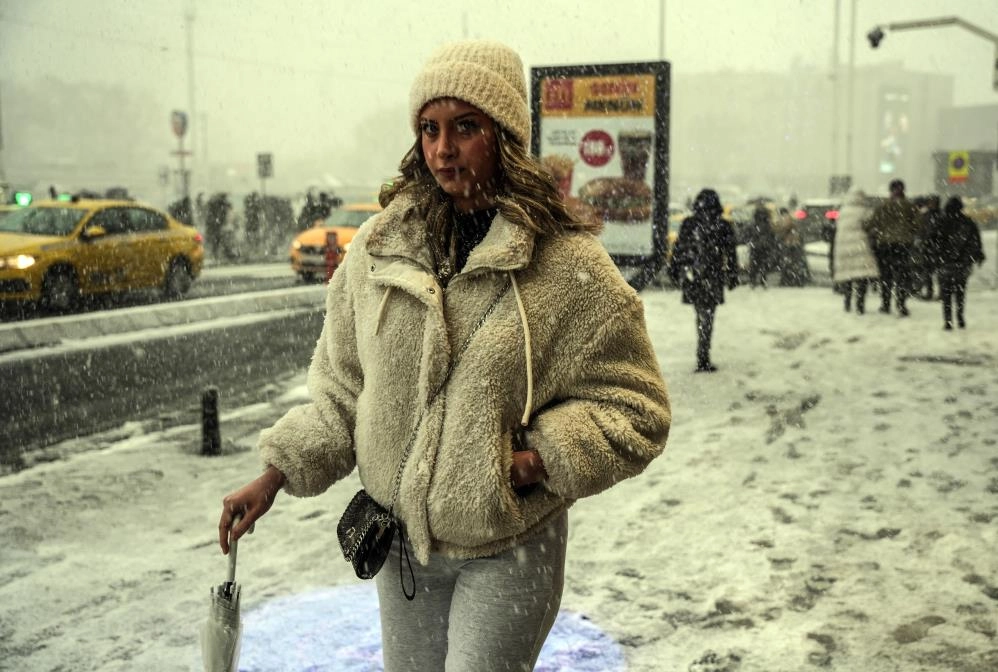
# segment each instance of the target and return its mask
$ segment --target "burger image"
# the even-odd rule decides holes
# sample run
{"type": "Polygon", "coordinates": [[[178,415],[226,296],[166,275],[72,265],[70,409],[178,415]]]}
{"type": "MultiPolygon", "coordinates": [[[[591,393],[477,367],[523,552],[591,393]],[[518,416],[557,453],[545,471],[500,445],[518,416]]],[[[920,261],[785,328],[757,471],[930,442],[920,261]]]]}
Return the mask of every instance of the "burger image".
{"type": "Polygon", "coordinates": [[[578,192],[578,198],[584,204],[590,207],[605,221],[619,221],[623,222],[648,221],[651,216],[653,197],[652,190],[644,181],[631,179],[624,177],[600,177],[592,180],[583,185],[578,192]]]}

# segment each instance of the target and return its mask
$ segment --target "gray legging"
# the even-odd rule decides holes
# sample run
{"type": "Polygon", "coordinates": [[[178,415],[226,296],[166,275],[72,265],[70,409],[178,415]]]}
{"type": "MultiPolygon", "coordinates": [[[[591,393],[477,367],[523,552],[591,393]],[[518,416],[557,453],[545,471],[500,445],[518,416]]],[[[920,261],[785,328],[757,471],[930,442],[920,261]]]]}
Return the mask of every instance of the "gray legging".
{"type": "Polygon", "coordinates": [[[427,567],[414,562],[416,594],[414,601],[406,601],[399,580],[399,539],[395,541],[392,553],[376,579],[381,617],[385,672],[528,672],[532,669],[559,610],[564,581],[565,554],[567,542],[567,513],[563,513],[546,528],[520,545],[494,556],[461,561],[432,553],[427,567]]]}

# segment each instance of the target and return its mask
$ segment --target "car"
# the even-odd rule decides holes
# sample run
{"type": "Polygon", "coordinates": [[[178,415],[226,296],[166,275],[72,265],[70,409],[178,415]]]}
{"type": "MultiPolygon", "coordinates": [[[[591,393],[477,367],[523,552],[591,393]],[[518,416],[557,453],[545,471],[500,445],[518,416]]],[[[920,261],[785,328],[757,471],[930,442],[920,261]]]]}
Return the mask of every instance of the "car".
{"type": "MultiPolygon", "coordinates": [[[[973,220],[981,230],[990,230],[998,227],[998,197],[991,195],[984,195],[986,196],[964,198],[964,214],[973,220]]],[[[945,197],[942,202],[944,206],[946,201],[945,197]]]]}
{"type": "Polygon", "coordinates": [[[74,308],[81,297],[159,287],[169,299],[185,294],[201,272],[204,254],[202,236],[194,228],[181,223],[155,207],[131,200],[77,199],[69,201],[37,201],[28,206],[6,212],[0,219],[0,303],[33,302],[52,312],[67,312],[74,308]]]}
{"type": "Polygon", "coordinates": [[[289,252],[292,270],[305,282],[313,282],[317,279],[325,279],[327,272],[326,245],[328,234],[333,231],[336,235],[337,247],[332,265],[333,269],[343,262],[350,244],[359,226],[383,209],[378,203],[353,203],[334,209],[326,219],[299,233],[292,241],[289,252]]]}
{"type": "Polygon", "coordinates": [[[800,204],[793,214],[798,223],[802,237],[804,243],[819,241],[829,242],[834,232],[835,225],[841,205],[841,201],[834,199],[807,199],[800,204]]]}

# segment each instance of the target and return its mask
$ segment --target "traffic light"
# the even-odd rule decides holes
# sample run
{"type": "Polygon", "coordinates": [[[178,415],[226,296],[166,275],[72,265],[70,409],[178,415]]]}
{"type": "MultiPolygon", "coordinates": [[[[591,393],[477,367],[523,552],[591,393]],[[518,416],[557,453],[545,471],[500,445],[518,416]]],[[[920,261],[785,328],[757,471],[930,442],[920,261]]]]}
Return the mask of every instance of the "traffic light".
{"type": "Polygon", "coordinates": [[[17,191],[13,193],[14,199],[14,203],[19,206],[26,206],[30,205],[33,199],[33,195],[29,192],[25,191],[17,191]]]}
{"type": "Polygon", "coordinates": [[[872,49],[876,49],[879,45],[885,35],[881,28],[877,26],[866,35],[870,43],[872,49]]]}

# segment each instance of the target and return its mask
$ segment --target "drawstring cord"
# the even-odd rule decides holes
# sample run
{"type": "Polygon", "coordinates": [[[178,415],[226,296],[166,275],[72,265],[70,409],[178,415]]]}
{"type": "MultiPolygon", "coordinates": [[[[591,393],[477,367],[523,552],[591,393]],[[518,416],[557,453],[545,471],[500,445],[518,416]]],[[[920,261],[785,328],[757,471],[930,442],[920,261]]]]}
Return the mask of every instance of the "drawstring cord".
{"type": "Polygon", "coordinates": [[[516,300],[519,314],[524,334],[525,362],[527,387],[525,407],[521,420],[521,427],[528,427],[533,404],[533,384],[532,361],[531,338],[525,309],[515,276],[511,271],[507,271],[509,276],[516,300]]]}
{"type": "Polygon", "coordinates": [[[386,289],[378,308],[375,331],[375,336],[379,333],[383,320],[389,298],[392,291],[392,286],[388,286],[386,289]]]}

